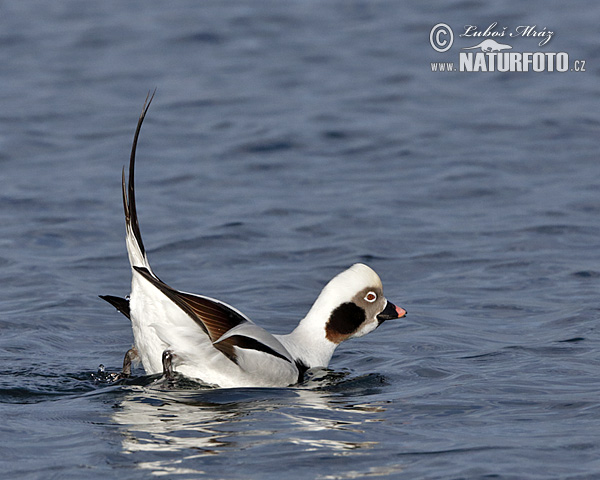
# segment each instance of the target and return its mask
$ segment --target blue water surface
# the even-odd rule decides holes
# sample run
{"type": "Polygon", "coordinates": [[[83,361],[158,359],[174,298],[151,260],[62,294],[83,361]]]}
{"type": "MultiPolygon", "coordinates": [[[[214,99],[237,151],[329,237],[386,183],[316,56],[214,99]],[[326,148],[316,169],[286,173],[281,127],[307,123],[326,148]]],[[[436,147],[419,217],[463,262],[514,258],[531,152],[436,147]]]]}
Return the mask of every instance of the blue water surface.
{"type": "Polygon", "coordinates": [[[0,476],[13,479],[123,478],[308,479],[404,478],[409,479],[588,479],[600,477],[600,347],[598,294],[600,287],[599,47],[597,2],[478,2],[315,1],[283,2],[34,1],[4,1],[0,9],[0,411],[0,476]],[[291,331],[330,278],[356,261],[370,264],[382,277],[388,298],[409,311],[408,317],[339,347],[330,366],[299,386],[285,389],[207,389],[181,379],[170,383],[136,370],[131,382],[110,383],[133,339],[129,322],[96,296],[100,294],[127,295],[130,281],[121,198],[121,169],[127,162],[135,124],[147,92],[158,88],[139,141],[137,178],[139,221],[154,271],[173,287],[223,299],[275,334],[291,331]],[[431,62],[458,62],[460,50],[481,40],[458,36],[468,24],[486,27],[495,22],[510,29],[527,24],[555,31],[550,43],[540,47],[536,38],[503,38],[517,52],[567,52],[570,61],[585,60],[586,72],[432,72],[431,62]],[[438,54],[429,43],[430,29],[441,21],[454,28],[454,47],[438,54]]]}

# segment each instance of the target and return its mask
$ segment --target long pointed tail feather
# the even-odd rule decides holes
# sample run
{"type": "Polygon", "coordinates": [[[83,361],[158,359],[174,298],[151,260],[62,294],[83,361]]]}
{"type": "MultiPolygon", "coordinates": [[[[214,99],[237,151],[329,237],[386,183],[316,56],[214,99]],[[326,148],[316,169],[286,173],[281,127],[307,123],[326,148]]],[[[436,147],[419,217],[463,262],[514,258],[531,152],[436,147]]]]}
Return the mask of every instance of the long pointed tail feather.
{"type": "Polygon", "coordinates": [[[125,168],[123,168],[122,177],[123,204],[126,221],[126,241],[128,254],[131,266],[145,267],[152,273],[146,254],[140,231],[138,220],[135,197],[135,187],[134,180],[136,149],[141,128],[146,115],[156,91],[156,88],[152,94],[149,92],[144,103],[137,125],[134,136],[131,150],[129,166],[129,177],[127,183],[125,177],[125,168]]]}

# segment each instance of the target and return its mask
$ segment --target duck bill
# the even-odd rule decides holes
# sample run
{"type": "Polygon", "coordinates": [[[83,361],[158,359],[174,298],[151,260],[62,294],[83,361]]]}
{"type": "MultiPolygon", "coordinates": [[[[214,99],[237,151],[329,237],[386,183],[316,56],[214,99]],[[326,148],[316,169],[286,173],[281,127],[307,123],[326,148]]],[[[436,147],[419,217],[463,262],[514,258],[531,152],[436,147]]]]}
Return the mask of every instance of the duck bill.
{"type": "Polygon", "coordinates": [[[383,321],[397,319],[406,316],[407,312],[403,308],[399,307],[388,301],[385,308],[377,317],[378,318],[380,325],[383,321]]]}

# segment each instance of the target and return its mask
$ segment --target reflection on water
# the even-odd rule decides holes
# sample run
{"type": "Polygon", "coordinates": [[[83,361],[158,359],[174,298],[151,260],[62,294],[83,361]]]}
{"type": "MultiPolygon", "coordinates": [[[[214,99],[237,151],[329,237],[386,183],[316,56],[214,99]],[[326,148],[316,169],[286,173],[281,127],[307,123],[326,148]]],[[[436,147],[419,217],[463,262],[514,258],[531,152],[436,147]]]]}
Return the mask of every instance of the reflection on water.
{"type": "Polygon", "coordinates": [[[344,383],[354,392],[362,385],[367,394],[374,392],[373,383],[382,381],[379,376],[367,375],[362,377],[330,383],[317,379],[297,388],[279,389],[248,388],[244,389],[183,389],[157,381],[149,385],[128,385],[122,387],[125,395],[114,407],[113,421],[122,427],[122,449],[124,454],[137,456],[134,462],[139,468],[150,471],[153,475],[184,474],[204,474],[203,465],[208,457],[242,451],[270,451],[272,455],[285,455],[285,451],[304,452],[323,451],[330,455],[343,456],[355,455],[372,448],[380,442],[365,439],[364,424],[384,421],[385,404],[379,401],[356,403],[357,394],[353,394],[354,403],[344,402],[344,383]]]}

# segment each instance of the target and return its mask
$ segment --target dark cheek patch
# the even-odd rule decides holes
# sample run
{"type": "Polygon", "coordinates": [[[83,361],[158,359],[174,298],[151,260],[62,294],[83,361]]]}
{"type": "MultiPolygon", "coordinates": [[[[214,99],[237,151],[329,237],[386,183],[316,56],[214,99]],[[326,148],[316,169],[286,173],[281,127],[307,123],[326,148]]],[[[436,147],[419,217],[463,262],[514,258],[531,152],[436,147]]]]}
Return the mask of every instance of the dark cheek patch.
{"type": "Polygon", "coordinates": [[[341,305],[332,312],[325,328],[326,332],[326,338],[331,341],[337,344],[347,339],[351,334],[355,332],[366,319],[365,311],[354,303],[347,302],[341,305]]]}

